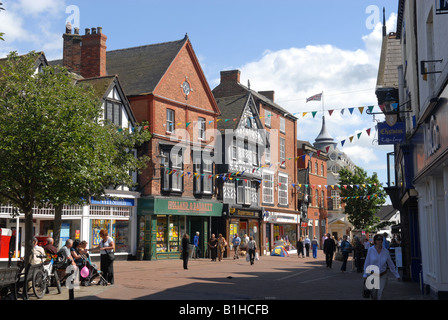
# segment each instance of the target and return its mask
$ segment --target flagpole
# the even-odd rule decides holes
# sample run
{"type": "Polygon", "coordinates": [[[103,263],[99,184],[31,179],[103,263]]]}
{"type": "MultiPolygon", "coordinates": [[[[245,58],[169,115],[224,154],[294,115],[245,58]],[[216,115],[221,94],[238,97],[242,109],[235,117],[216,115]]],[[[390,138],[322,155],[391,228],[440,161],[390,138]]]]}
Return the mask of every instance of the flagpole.
{"type": "Polygon", "coordinates": [[[322,100],[321,98],[322,103],[322,107],[323,117],[324,115],[324,97],[323,90],[321,94],[322,100]]]}

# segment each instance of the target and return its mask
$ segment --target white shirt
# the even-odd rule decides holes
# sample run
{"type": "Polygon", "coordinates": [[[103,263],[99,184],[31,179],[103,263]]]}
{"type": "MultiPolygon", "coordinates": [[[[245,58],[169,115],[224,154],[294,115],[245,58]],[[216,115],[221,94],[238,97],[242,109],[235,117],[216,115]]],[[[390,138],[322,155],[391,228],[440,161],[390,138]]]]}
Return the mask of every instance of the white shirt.
{"type": "MultiPolygon", "coordinates": [[[[99,245],[101,247],[99,248],[110,247],[110,245],[113,241],[114,240],[110,237],[109,236],[106,242],[103,242],[102,238],[99,245]]],[[[101,248],[100,253],[100,254],[104,254],[112,252],[114,252],[114,250],[102,250],[101,248]]]]}
{"type": "Polygon", "coordinates": [[[388,249],[382,248],[379,254],[377,250],[374,245],[368,249],[368,251],[364,266],[364,273],[363,277],[365,278],[370,275],[366,273],[366,269],[368,266],[375,265],[379,268],[380,274],[387,270],[387,265],[396,278],[401,278],[391,258],[388,249]]]}

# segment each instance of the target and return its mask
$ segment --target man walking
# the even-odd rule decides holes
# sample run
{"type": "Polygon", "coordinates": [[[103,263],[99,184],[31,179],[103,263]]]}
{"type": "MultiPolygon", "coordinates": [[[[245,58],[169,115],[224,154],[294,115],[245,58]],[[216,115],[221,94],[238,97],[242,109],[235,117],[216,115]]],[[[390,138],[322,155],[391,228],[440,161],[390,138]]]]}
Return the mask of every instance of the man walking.
{"type": "Polygon", "coordinates": [[[323,247],[323,250],[325,254],[326,258],[326,264],[327,268],[332,268],[332,264],[334,252],[336,251],[336,246],[335,242],[331,237],[329,233],[327,235],[327,239],[325,239],[323,247]]]}
{"type": "Polygon", "coordinates": [[[234,259],[239,259],[239,247],[241,243],[241,240],[237,233],[235,233],[234,235],[234,239],[233,237],[232,242],[234,250],[234,259]]]}
{"type": "Polygon", "coordinates": [[[310,248],[311,242],[307,234],[305,241],[306,257],[309,257],[310,248]]]}
{"type": "Polygon", "coordinates": [[[197,259],[197,258],[201,257],[200,256],[199,239],[200,233],[197,231],[194,237],[193,241],[194,247],[193,258],[197,259]]]}

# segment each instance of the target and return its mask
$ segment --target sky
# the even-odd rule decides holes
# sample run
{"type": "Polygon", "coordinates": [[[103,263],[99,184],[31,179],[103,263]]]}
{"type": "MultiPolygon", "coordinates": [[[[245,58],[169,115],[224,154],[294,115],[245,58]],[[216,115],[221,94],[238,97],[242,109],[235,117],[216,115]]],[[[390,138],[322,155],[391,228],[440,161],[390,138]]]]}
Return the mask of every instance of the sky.
{"type": "Polygon", "coordinates": [[[237,69],[241,71],[241,83],[246,85],[249,79],[252,90],[260,91],[275,90],[275,102],[298,117],[298,139],[313,142],[320,132],[323,114],[325,114],[327,129],[338,144],[338,149],[347,154],[353,162],[371,174],[377,172],[381,183],[387,183],[386,153],[393,151],[393,146],[378,146],[375,125],[385,117],[366,115],[367,106],[374,106],[373,112],[380,112],[375,92],[382,37],[383,6],[386,10],[387,32],[395,32],[397,16],[398,0],[319,0],[192,0],[188,1],[168,0],[130,0],[125,2],[113,0],[78,1],[74,0],[2,0],[4,11],[0,11],[0,32],[6,33],[0,43],[0,57],[4,57],[11,51],[17,51],[21,54],[31,51],[44,51],[49,61],[62,58],[62,35],[67,21],[80,28],[82,35],[85,28],[101,27],[108,38],[107,49],[112,50],[182,39],[187,32],[211,89],[219,85],[220,71],[237,69]],[[323,101],[306,102],[306,98],[323,91],[323,101]],[[365,107],[361,114],[360,107],[365,107]],[[354,108],[351,114],[349,108],[354,108]]]}

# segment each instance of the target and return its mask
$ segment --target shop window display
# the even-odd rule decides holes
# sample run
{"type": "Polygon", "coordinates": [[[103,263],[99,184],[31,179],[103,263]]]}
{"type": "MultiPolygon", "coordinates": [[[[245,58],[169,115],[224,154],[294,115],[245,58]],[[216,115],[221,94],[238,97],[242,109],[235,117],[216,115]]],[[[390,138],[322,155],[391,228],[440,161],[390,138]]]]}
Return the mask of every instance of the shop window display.
{"type": "Polygon", "coordinates": [[[156,248],[156,253],[179,252],[180,250],[181,235],[185,232],[185,228],[182,222],[184,220],[177,216],[157,216],[157,232],[156,239],[157,243],[156,248]]]}

